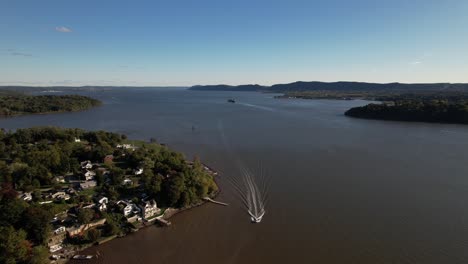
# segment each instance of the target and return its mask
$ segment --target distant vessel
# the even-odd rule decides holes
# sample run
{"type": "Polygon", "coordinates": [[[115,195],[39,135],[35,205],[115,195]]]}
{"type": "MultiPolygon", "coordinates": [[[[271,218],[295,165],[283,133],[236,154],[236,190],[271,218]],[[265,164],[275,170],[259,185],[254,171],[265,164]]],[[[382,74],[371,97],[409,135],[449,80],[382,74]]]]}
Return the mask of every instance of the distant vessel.
{"type": "Polygon", "coordinates": [[[73,259],[78,260],[88,260],[93,258],[93,256],[91,255],[77,255],[73,256],[73,259]]]}
{"type": "Polygon", "coordinates": [[[228,102],[230,103],[234,103],[237,102],[233,99],[228,99],[228,102]]]}

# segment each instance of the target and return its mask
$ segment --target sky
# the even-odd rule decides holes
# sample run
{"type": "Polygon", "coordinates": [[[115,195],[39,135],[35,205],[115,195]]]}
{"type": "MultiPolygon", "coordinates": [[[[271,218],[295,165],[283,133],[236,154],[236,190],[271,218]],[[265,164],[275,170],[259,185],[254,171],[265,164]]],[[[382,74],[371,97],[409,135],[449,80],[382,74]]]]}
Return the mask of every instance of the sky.
{"type": "Polygon", "coordinates": [[[258,84],[267,85],[300,81],[346,81],[423,83],[432,82],[468,82],[468,0],[341,0],[316,1],[312,0],[199,0],[195,1],[171,0],[126,1],[120,0],[0,0],[0,85],[30,85],[47,86],[56,85],[187,86],[201,84],[258,84]]]}

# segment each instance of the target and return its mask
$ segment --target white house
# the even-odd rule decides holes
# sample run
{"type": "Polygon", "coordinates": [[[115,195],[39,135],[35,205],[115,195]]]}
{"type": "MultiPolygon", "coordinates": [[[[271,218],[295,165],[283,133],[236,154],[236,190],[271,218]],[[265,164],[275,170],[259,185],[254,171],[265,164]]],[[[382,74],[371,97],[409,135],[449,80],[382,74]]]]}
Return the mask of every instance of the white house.
{"type": "Polygon", "coordinates": [[[84,174],[85,178],[86,181],[93,180],[96,175],[97,174],[93,171],[88,170],[88,172],[87,170],[84,174]]]}
{"type": "Polygon", "coordinates": [[[133,183],[131,179],[127,178],[126,178],[122,181],[122,185],[131,185],[133,183]]]}
{"type": "Polygon", "coordinates": [[[119,144],[115,147],[122,149],[129,149],[133,150],[137,148],[136,147],[130,144],[119,144]]]}
{"type": "Polygon", "coordinates": [[[25,201],[31,201],[32,199],[32,194],[29,192],[25,192],[27,193],[23,193],[20,197],[20,199],[23,199],[25,201]]]}
{"type": "Polygon", "coordinates": [[[123,213],[126,217],[130,215],[131,213],[136,214],[140,213],[141,209],[134,204],[130,202],[124,201],[118,201],[117,204],[122,204],[126,206],[123,209],[123,213]]]}
{"type": "Polygon", "coordinates": [[[58,228],[54,230],[54,234],[60,234],[66,232],[66,228],[63,226],[62,226],[58,227],[58,228]]]}
{"type": "Polygon", "coordinates": [[[50,196],[54,199],[59,200],[68,200],[70,199],[70,195],[69,195],[62,191],[60,191],[58,192],[54,193],[50,196]]]}
{"type": "Polygon", "coordinates": [[[51,246],[49,250],[51,254],[52,253],[56,252],[62,249],[64,248],[60,245],[54,245],[52,246],[51,246]]]}
{"type": "Polygon", "coordinates": [[[107,204],[109,201],[107,197],[103,196],[100,196],[95,199],[97,203],[102,204],[107,204]]]}
{"type": "Polygon", "coordinates": [[[99,209],[98,210],[102,211],[106,211],[107,209],[107,205],[109,201],[107,197],[103,196],[99,196],[95,198],[96,203],[95,207],[99,209]]]}
{"type": "Polygon", "coordinates": [[[107,204],[103,203],[102,204],[100,203],[96,204],[95,206],[98,210],[102,212],[103,211],[107,211],[107,204]]]}
{"type": "Polygon", "coordinates": [[[80,182],[79,187],[84,190],[85,189],[87,189],[92,188],[97,186],[97,182],[93,180],[89,181],[87,181],[83,183],[81,183],[80,182]]]}
{"type": "Polygon", "coordinates": [[[84,169],[91,169],[93,167],[93,163],[92,165],[91,161],[87,160],[88,161],[84,161],[79,164],[81,164],[81,168],[84,169]]]}
{"type": "Polygon", "coordinates": [[[161,209],[158,208],[155,200],[151,200],[149,201],[143,202],[139,204],[141,211],[143,219],[144,218],[149,218],[155,215],[160,213],[161,209]]]}
{"type": "Polygon", "coordinates": [[[82,141],[78,138],[74,138],[74,142],[79,143],[77,142],[81,142],[82,141]]]}
{"type": "Polygon", "coordinates": [[[54,180],[58,183],[65,183],[65,177],[63,176],[57,176],[53,178],[55,179],[54,180]]]}
{"type": "Polygon", "coordinates": [[[137,175],[141,175],[143,172],[144,171],[143,168],[138,168],[134,170],[134,174],[137,175]]]}

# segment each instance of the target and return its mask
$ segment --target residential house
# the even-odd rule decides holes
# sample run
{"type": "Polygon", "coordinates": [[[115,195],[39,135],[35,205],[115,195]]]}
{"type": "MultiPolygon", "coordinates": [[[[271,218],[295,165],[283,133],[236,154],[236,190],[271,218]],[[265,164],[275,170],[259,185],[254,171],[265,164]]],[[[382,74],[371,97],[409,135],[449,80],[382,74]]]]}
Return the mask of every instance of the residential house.
{"type": "Polygon", "coordinates": [[[64,232],[66,232],[66,228],[63,226],[61,226],[57,228],[54,230],[54,233],[55,235],[60,234],[64,232]]]}
{"type": "Polygon", "coordinates": [[[134,170],[134,174],[137,175],[141,175],[143,172],[144,171],[143,168],[138,168],[134,170]]]}
{"type": "Polygon", "coordinates": [[[107,197],[103,196],[99,196],[95,197],[95,202],[98,203],[106,203],[106,205],[109,201],[109,199],[107,197]]]}
{"type": "Polygon", "coordinates": [[[96,175],[96,173],[94,171],[88,170],[84,173],[84,176],[86,181],[93,180],[96,175]]]}
{"type": "MultiPolygon", "coordinates": [[[[57,244],[53,245],[50,245],[49,248],[49,252],[52,253],[62,250],[63,248],[61,244],[57,244]]],[[[60,237],[61,239],[61,236],[60,237]]],[[[62,240],[63,242],[63,239],[62,240]]]]}
{"type": "Polygon", "coordinates": [[[60,183],[65,183],[65,177],[63,176],[57,176],[55,177],[54,178],[55,182],[60,183]]]}
{"type": "Polygon", "coordinates": [[[101,211],[106,211],[107,209],[107,205],[109,201],[107,197],[101,196],[99,196],[95,198],[96,206],[97,209],[101,211]]]}
{"type": "Polygon", "coordinates": [[[74,138],[74,142],[78,143],[82,141],[78,138],[74,138]]]}
{"type": "Polygon", "coordinates": [[[21,199],[25,201],[30,201],[32,200],[32,196],[31,192],[26,192],[22,194],[18,197],[21,199]]]}
{"type": "Polygon", "coordinates": [[[92,165],[91,161],[87,160],[88,161],[84,161],[79,164],[81,164],[81,168],[84,169],[91,169],[93,167],[93,163],[92,165]]]}
{"type": "Polygon", "coordinates": [[[155,200],[148,200],[150,201],[141,202],[139,206],[141,210],[142,217],[146,219],[151,217],[160,213],[161,209],[158,208],[155,200]]]}
{"type": "Polygon", "coordinates": [[[49,237],[47,244],[51,253],[59,251],[63,248],[62,245],[62,244],[66,237],[66,229],[64,226],[60,226],[53,231],[49,237]]]}
{"type": "Polygon", "coordinates": [[[70,195],[67,194],[63,191],[60,191],[53,193],[51,196],[52,199],[59,200],[68,200],[70,199],[70,195]]]}
{"type": "Polygon", "coordinates": [[[130,144],[118,144],[116,147],[120,149],[126,149],[135,150],[136,148],[136,147],[130,144]]]}
{"type": "Polygon", "coordinates": [[[122,181],[122,185],[132,185],[132,183],[133,183],[131,179],[127,178],[126,178],[122,181]]]}
{"type": "Polygon", "coordinates": [[[84,190],[87,189],[93,188],[97,186],[97,182],[93,180],[89,180],[91,181],[87,181],[79,184],[79,187],[84,190]]]}
{"type": "Polygon", "coordinates": [[[124,205],[123,210],[122,210],[125,217],[129,216],[133,213],[134,214],[139,214],[141,210],[140,209],[139,207],[138,207],[133,203],[126,201],[121,201],[123,200],[117,202],[118,206],[119,205],[121,204],[124,205]]]}

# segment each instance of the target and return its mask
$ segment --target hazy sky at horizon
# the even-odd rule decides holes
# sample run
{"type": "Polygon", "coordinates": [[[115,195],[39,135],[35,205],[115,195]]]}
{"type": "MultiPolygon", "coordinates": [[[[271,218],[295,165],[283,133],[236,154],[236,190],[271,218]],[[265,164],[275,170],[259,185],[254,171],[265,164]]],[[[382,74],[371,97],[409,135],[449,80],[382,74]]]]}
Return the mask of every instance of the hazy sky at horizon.
{"type": "Polygon", "coordinates": [[[468,0],[405,0],[305,1],[246,0],[228,1],[222,0],[172,1],[70,0],[0,0],[0,85],[128,85],[181,86],[199,84],[237,84],[256,83],[265,85],[298,81],[436,82],[468,82],[468,0]]]}

